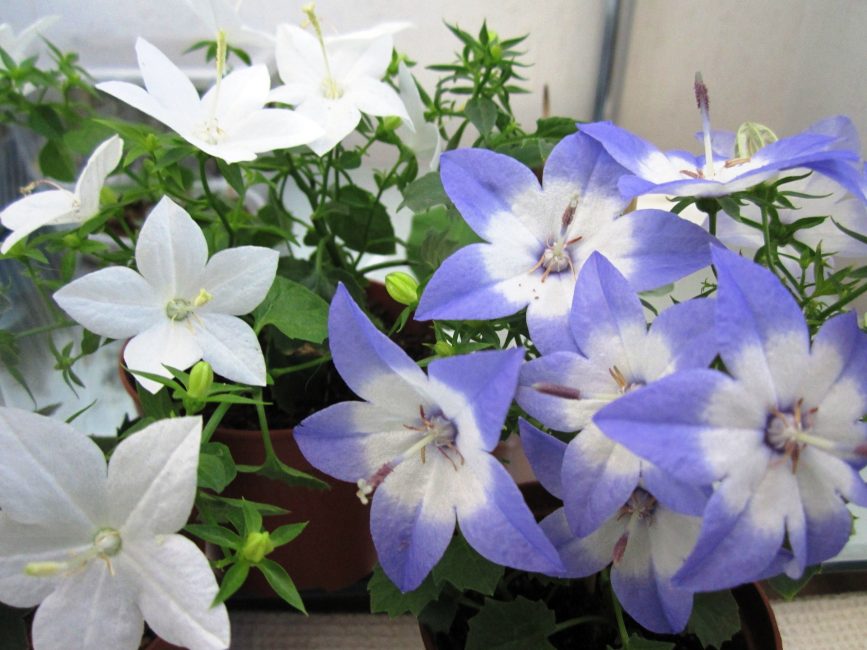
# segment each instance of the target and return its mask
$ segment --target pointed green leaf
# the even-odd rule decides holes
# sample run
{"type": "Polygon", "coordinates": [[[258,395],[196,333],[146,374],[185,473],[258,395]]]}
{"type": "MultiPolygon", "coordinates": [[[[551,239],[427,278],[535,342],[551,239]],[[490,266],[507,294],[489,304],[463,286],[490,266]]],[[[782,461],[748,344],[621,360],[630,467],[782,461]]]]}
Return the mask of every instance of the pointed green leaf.
{"type": "Polygon", "coordinates": [[[499,111],[495,103],[491,100],[485,97],[478,97],[467,102],[465,110],[465,114],[470,121],[478,130],[482,136],[487,136],[492,130],[495,125],[499,111]]]}
{"type": "Polygon", "coordinates": [[[203,540],[223,547],[236,549],[240,547],[241,543],[241,539],[237,533],[219,525],[205,524],[187,524],[184,528],[184,530],[203,540]]]}
{"type": "Polygon", "coordinates": [[[296,538],[304,529],[307,525],[307,522],[302,522],[300,523],[296,523],[284,525],[279,527],[270,533],[270,539],[276,548],[277,547],[287,544],[296,538]]]}
{"type": "Polygon", "coordinates": [[[548,640],[548,636],[556,631],[555,613],[543,602],[531,600],[519,595],[514,601],[504,602],[488,599],[477,615],[470,619],[466,650],[525,650],[529,648],[536,650],[553,650],[554,646],[548,640]]]}
{"type": "Polygon", "coordinates": [[[462,535],[456,535],[453,539],[442,558],[432,571],[433,578],[438,583],[446,581],[461,591],[472,590],[487,596],[493,595],[495,589],[504,574],[504,568],[500,565],[491,562],[479,555],[466,541],[462,535]]]}
{"type": "Polygon", "coordinates": [[[236,467],[229,448],[225,444],[209,442],[202,445],[198,469],[198,484],[202,487],[209,488],[220,494],[227,485],[233,481],[237,473],[236,467]]]}
{"type": "Polygon", "coordinates": [[[391,618],[408,613],[418,616],[427,605],[438,598],[440,589],[429,574],[418,588],[410,592],[402,593],[391,581],[379,565],[377,565],[368,583],[367,587],[371,602],[370,607],[372,613],[387,613],[391,618]]]}
{"type": "Polygon", "coordinates": [[[306,614],[306,609],[295,585],[283,566],[273,561],[266,558],[259,562],[256,566],[264,575],[269,584],[278,596],[280,596],[287,603],[306,614]]]}
{"type": "Polygon", "coordinates": [[[267,325],[273,325],[288,337],[318,343],[324,341],[327,335],[328,303],[320,297],[302,285],[286,278],[278,276],[264,300],[254,311],[254,329],[258,333],[267,325]]]}
{"type": "Polygon", "coordinates": [[[719,648],[736,633],[741,629],[741,625],[737,603],[729,590],[695,594],[692,613],[688,625],[688,629],[697,635],[703,645],[719,648]]]}
{"type": "Polygon", "coordinates": [[[791,601],[808,583],[813,577],[821,572],[821,565],[816,565],[806,568],[801,578],[794,580],[784,574],[774,577],[767,581],[774,590],[787,601],[791,601]]]}
{"type": "Polygon", "coordinates": [[[437,205],[446,205],[450,203],[444,189],[438,172],[431,172],[408,184],[403,193],[403,200],[398,209],[407,207],[414,212],[421,212],[437,205]]]}
{"type": "Polygon", "coordinates": [[[218,592],[213,601],[213,606],[222,603],[237,591],[245,582],[249,572],[250,565],[247,562],[241,561],[232,565],[226,572],[224,576],[218,592]]]}

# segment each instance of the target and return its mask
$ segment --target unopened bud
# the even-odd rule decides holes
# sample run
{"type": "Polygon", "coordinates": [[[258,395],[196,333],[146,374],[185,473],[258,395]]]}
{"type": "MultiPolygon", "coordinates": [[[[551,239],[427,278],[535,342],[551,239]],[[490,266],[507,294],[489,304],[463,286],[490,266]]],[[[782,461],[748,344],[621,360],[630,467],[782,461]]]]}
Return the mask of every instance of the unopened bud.
{"type": "Polygon", "coordinates": [[[274,550],[275,547],[267,531],[253,532],[248,534],[240,553],[241,558],[254,564],[262,561],[262,559],[274,550]]]}
{"type": "Polygon", "coordinates": [[[212,367],[208,362],[202,361],[198,361],[193,367],[190,373],[188,392],[189,396],[195,399],[204,399],[208,395],[213,382],[214,376],[212,367]]]}
{"type": "Polygon", "coordinates": [[[738,129],[736,134],[735,149],[735,156],[738,158],[749,158],[762,148],[778,140],[778,138],[774,132],[766,126],[755,122],[744,122],[738,129]]]}
{"type": "Polygon", "coordinates": [[[385,279],[385,284],[388,294],[398,303],[409,306],[415,306],[418,302],[418,282],[411,276],[404,272],[397,271],[388,274],[385,279]]]}
{"type": "Polygon", "coordinates": [[[438,356],[442,357],[446,357],[453,356],[456,351],[452,345],[444,341],[437,341],[434,346],[434,351],[438,356]]]}
{"type": "Polygon", "coordinates": [[[389,116],[384,118],[382,123],[381,130],[388,132],[393,131],[401,126],[403,122],[402,118],[395,116],[389,116]]]}
{"type": "Polygon", "coordinates": [[[491,56],[494,61],[499,61],[502,57],[502,51],[503,53],[502,47],[498,42],[494,42],[490,47],[490,52],[491,56]]]}

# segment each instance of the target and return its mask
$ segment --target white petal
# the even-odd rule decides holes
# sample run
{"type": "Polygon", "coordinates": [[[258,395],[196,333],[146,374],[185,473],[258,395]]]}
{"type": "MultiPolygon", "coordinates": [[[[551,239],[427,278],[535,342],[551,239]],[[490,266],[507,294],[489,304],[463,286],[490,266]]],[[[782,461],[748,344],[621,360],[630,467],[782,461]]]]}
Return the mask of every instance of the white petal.
{"type": "Polygon", "coordinates": [[[85,570],[65,579],[56,591],[43,601],[36,613],[33,624],[33,640],[35,650],[55,650],[61,648],[74,648],[78,650],[135,650],[139,647],[143,630],[142,616],[135,604],[133,587],[122,574],[112,575],[104,562],[96,560],[90,562],[85,570]]]}
{"type": "Polygon", "coordinates": [[[230,640],[229,621],[225,605],[210,607],[218,588],[213,572],[206,558],[191,541],[178,535],[171,535],[152,541],[136,541],[125,546],[122,556],[123,569],[133,575],[138,587],[138,603],[146,621],[158,636],[167,642],[199,650],[228,648],[230,640]]]}
{"type": "Polygon", "coordinates": [[[137,242],[135,256],[138,269],[142,276],[153,286],[158,298],[166,302],[175,298],[195,299],[201,288],[201,279],[208,255],[207,243],[202,232],[186,211],[165,196],[153,209],[143,225],[137,242]]]}
{"type": "Polygon", "coordinates": [[[199,95],[189,78],[157,48],[143,38],[138,38],[135,46],[140,69],[147,92],[165,107],[172,107],[173,112],[182,113],[199,110],[200,102],[199,95]]]}
{"type": "Polygon", "coordinates": [[[96,271],[76,280],[57,291],[53,296],[58,305],[77,322],[99,335],[117,339],[127,338],[146,330],[165,318],[165,302],[161,304],[150,284],[136,272],[124,267],[110,267],[96,271]]]}
{"type": "Polygon", "coordinates": [[[184,526],[192,509],[195,496],[202,424],[200,418],[187,417],[160,420],[121,442],[112,454],[108,470],[108,488],[112,525],[121,529],[122,537],[174,533],[184,526]]]}
{"type": "Polygon", "coordinates": [[[268,99],[270,88],[270,77],[267,67],[262,64],[236,70],[227,75],[220,81],[218,98],[216,85],[211,88],[202,99],[202,104],[205,111],[209,112],[214,101],[219,101],[216,112],[216,116],[222,127],[242,119],[251,112],[261,109],[268,99]]]}
{"type": "Polygon", "coordinates": [[[96,84],[97,89],[108,94],[159,121],[180,133],[186,133],[190,131],[193,118],[199,115],[199,109],[182,113],[173,111],[171,106],[166,106],[161,103],[141,87],[128,82],[114,81],[109,81],[96,84]]]}
{"type": "Polygon", "coordinates": [[[257,246],[244,246],[224,250],[217,253],[209,260],[204,271],[203,287],[214,297],[200,309],[200,313],[215,312],[237,315],[249,313],[264,299],[273,283],[276,272],[279,255],[277,251],[257,246]]]}
{"type": "Polygon", "coordinates": [[[298,146],[308,143],[322,136],[325,130],[314,120],[287,109],[263,109],[250,114],[244,119],[229,127],[224,145],[245,148],[254,153],[258,153],[298,146]]]}
{"type": "Polygon", "coordinates": [[[79,220],[84,221],[95,215],[99,208],[99,195],[102,187],[107,177],[117,166],[121,158],[123,147],[123,143],[119,136],[115,135],[99,145],[90,157],[77,183],[75,193],[80,201],[79,220]]]}
{"type": "Polygon", "coordinates": [[[29,195],[9,205],[0,215],[0,221],[7,228],[13,231],[7,237],[0,248],[0,253],[5,254],[14,244],[42,226],[52,224],[76,214],[75,196],[67,190],[53,190],[29,195]]]}
{"type": "Polygon", "coordinates": [[[338,41],[332,40],[327,44],[332,58],[332,69],[340,81],[349,84],[353,84],[357,81],[364,78],[378,81],[383,77],[390,62],[393,48],[393,40],[391,35],[385,34],[376,37],[370,40],[356,37],[344,38],[338,41]]]}
{"type": "MultiPolygon", "coordinates": [[[[187,321],[175,322],[166,319],[131,339],[124,350],[124,363],[132,371],[139,370],[167,377],[172,375],[163,365],[183,370],[202,358],[202,351],[192,331],[192,327],[187,321]]],[[[147,390],[152,393],[158,392],[162,387],[160,383],[141,377],[136,377],[137,381],[147,390]]]]}
{"type": "Polygon", "coordinates": [[[222,314],[204,313],[199,317],[195,334],[202,351],[202,358],[212,365],[214,372],[232,381],[257,386],[264,386],[266,377],[264,358],[255,333],[245,322],[234,316],[222,314]]]}
{"type": "Polygon", "coordinates": [[[406,120],[410,118],[402,101],[395,91],[385,83],[368,78],[357,79],[348,89],[344,97],[347,101],[351,101],[362,113],[378,116],[398,116],[406,120]]]}
{"type": "Polygon", "coordinates": [[[320,157],[329,151],[353,131],[361,118],[361,113],[345,96],[339,100],[328,100],[320,96],[315,96],[307,99],[297,107],[296,112],[316,122],[325,130],[326,134],[307,145],[320,157]]]}
{"type": "Polygon", "coordinates": [[[67,561],[70,555],[79,552],[92,545],[93,531],[88,532],[81,528],[64,526],[60,521],[36,525],[15,522],[5,513],[0,513],[0,602],[17,607],[31,607],[37,605],[58,586],[61,576],[28,577],[23,570],[30,562],[67,561]]]}
{"type": "Polygon", "coordinates": [[[102,516],[106,504],[105,463],[103,453],[91,439],[62,422],[17,409],[0,407],[0,507],[7,515],[22,523],[43,523],[50,522],[91,533],[102,516]]]}
{"type": "Polygon", "coordinates": [[[276,62],[281,80],[286,84],[301,82],[318,87],[324,78],[325,72],[323,56],[318,42],[313,35],[294,25],[282,24],[277,27],[275,53],[276,62]]]}

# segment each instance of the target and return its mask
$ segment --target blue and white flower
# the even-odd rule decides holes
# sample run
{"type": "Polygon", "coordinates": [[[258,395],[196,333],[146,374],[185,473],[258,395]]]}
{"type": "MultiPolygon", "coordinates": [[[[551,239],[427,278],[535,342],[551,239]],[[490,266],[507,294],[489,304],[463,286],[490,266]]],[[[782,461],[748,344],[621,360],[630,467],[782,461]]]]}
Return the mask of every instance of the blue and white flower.
{"type": "Polygon", "coordinates": [[[527,307],[527,324],[535,345],[541,349],[558,345],[557,341],[564,337],[577,275],[594,250],[602,253],[623,273],[637,290],[652,289],[673,281],[708,264],[708,234],[672,214],[655,209],[622,214],[628,203],[618,193],[617,180],[627,172],[592,139],[580,133],[565,137],[553,150],[544,169],[544,181],[541,186],[532,170],[506,155],[471,148],[446,153],[440,159],[443,187],[469,225],[485,242],[464,247],[444,261],[427,286],[415,316],[420,319],[478,319],[504,317],[527,307]]]}
{"type": "Polygon", "coordinates": [[[595,417],[596,424],[609,436],[686,481],[716,488],[704,513],[704,522],[695,550],[675,578],[676,584],[698,590],[718,590],[785,571],[792,576],[800,576],[804,568],[835,556],[849,537],[852,522],[845,500],[867,506],[867,487],[857,473],[867,457],[867,425],[860,420],[867,409],[867,336],[858,328],[856,314],[849,313],[827,320],[810,345],[809,331],[797,303],[768,271],[726,250],[713,250],[719,282],[716,317],[720,355],[729,374],[711,370],[688,370],[671,375],[602,409],[595,417]]]}
{"type": "Polygon", "coordinates": [[[562,572],[557,552],[539,528],[513,480],[490,451],[496,446],[517,382],[524,351],[516,349],[440,359],[431,363],[427,375],[397,346],[371,324],[341,285],[332,302],[329,319],[329,344],[336,367],[350,388],[365,401],[340,402],[306,418],[294,431],[299,447],[311,464],[340,480],[358,482],[361,501],[371,498],[371,532],[383,570],[403,592],[416,588],[439,560],[453,536],[456,521],[469,544],[493,562],[531,571],[562,572]]]}

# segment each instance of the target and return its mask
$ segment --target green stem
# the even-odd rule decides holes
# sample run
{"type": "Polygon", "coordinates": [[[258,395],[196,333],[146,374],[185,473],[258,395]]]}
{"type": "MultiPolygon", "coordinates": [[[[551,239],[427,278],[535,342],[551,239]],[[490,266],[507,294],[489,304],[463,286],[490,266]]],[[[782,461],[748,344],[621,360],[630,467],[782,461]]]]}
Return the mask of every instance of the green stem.
{"type": "Polygon", "coordinates": [[[282,368],[275,368],[270,370],[271,376],[276,379],[284,375],[303,370],[309,368],[318,366],[331,360],[331,354],[326,353],[321,356],[305,362],[282,368]]]}
{"type": "Polygon", "coordinates": [[[382,262],[365,267],[362,269],[358,269],[357,272],[361,276],[373,271],[397,266],[410,265],[411,261],[407,259],[403,259],[401,260],[391,260],[382,262]]]}
{"type": "Polygon", "coordinates": [[[207,181],[206,162],[206,156],[202,155],[199,158],[199,167],[202,186],[209,203],[215,210],[228,235],[228,248],[234,247],[235,234],[228,220],[227,216],[221,208],[216,198],[213,194],[207,181]]]}
{"type": "Polygon", "coordinates": [[[590,623],[609,625],[609,621],[604,617],[596,615],[584,615],[586,616],[581,616],[558,623],[555,627],[555,633],[559,632],[568,628],[590,623]]]}
{"type": "Polygon", "coordinates": [[[208,443],[210,439],[231,405],[225,402],[217,405],[216,409],[209,419],[202,432],[202,444],[208,443]]]}
{"type": "Polygon", "coordinates": [[[824,310],[818,315],[818,320],[823,321],[830,315],[866,292],[867,292],[867,282],[865,284],[824,310]]]}
{"type": "Polygon", "coordinates": [[[618,632],[620,637],[623,650],[629,650],[629,637],[625,622],[621,605],[611,585],[609,573],[610,569],[607,569],[603,575],[604,580],[610,592],[613,607],[617,624],[618,632]]]}
{"type": "Polygon", "coordinates": [[[265,412],[263,403],[262,402],[262,392],[260,388],[256,394],[255,398],[257,401],[256,408],[259,424],[263,437],[263,444],[266,454],[266,459],[275,455],[265,412]]]}
{"type": "Polygon", "coordinates": [[[73,326],[77,323],[70,321],[62,321],[25,330],[20,332],[14,333],[15,338],[18,339],[40,334],[73,326]]]}

